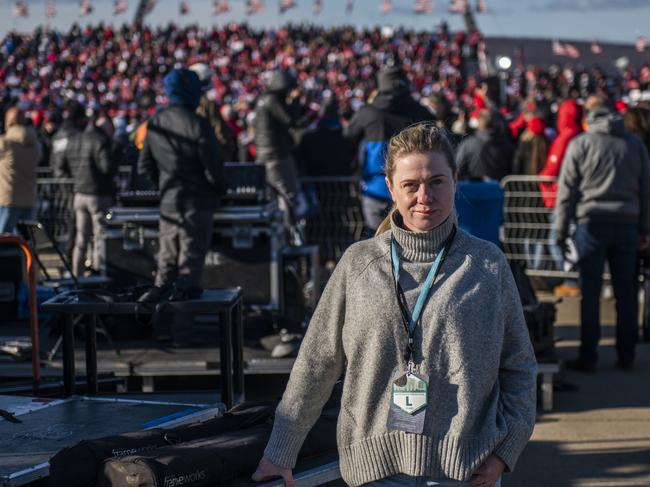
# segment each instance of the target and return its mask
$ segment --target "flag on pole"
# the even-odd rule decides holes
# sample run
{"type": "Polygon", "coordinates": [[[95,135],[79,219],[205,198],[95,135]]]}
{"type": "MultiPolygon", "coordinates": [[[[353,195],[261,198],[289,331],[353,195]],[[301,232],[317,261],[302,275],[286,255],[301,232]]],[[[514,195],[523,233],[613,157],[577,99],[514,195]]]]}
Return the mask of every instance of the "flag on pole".
{"type": "Polygon", "coordinates": [[[184,16],[190,13],[190,8],[189,3],[185,0],[181,0],[181,1],[179,5],[179,15],[184,16]]]}
{"type": "Polygon", "coordinates": [[[213,3],[213,15],[217,15],[229,12],[230,8],[228,0],[214,0],[213,3]]]}
{"type": "Polygon", "coordinates": [[[451,13],[465,14],[469,7],[468,4],[468,0],[451,0],[449,5],[448,10],[451,13]]]}
{"type": "Polygon", "coordinates": [[[477,0],[476,5],[476,11],[479,13],[484,13],[488,12],[488,8],[487,1],[485,0],[477,0]]]}
{"type": "Polygon", "coordinates": [[[83,17],[92,13],[94,9],[91,0],[81,0],[79,10],[79,15],[83,17]]]}
{"type": "Polygon", "coordinates": [[[416,0],[414,6],[414,12],[417,14],[427,14],[433,12],[433,0],[416,0]]]}
{"type": "Polygon", "coordinates": [[[596,39],[595,39],[591,41],[590,49],[591,53],[597,55],[602,54],[603,50],[602,48],[596,39]]]}
{"type": "Polygon", "coordinates": [[[577,47],[572,44],[569,43],[565,43],[563,47],[567,57],[573,58],[575,59],[580,58],[581,54],[577,47]]]}
{"type": "Polygon", "coordinates": [[[15,4],[13,13],[15,17],[25,17],[25,18],[29,16],[29,11],[28,6],[26,2],[22,0],[18,0],[15,4]]]}
{"type": "Polygon", "coordinates": [[[346,13],[352,13],[354,7],[354,3],[353,0],[346,0],[346,13]]]}
{"type": "Polygon", "coordinates": [[[294,0],[280,0],[279,7],[279,14],[283,14],[289,10],[297,6],[296,1],[294,0]]]}
{"type": "Polygon", "coordinates": [[[47,0],[46,4],[45,13],[45,14],[47,18],[52,18],[56,16],[56,9],[55,5],[54,0],[47,0]]]}
{"type": "Polygon", "coordinates": [[[119,15],[127,12],[128,10],[128,0],[114,0],[113,10],[113,14],[115,15],[119,15]]]}
{"type": "Polygon", "coordinates": [[[260,12],[264,9],[264,5],[262,0],[247,0],[246,5],[246,15],[253,15],[260,12]]]}
{"type": "Polygon", "coordinates": [[[552,43],[552,51],[554,55],[559,56],[565,56],[567,55],[566,51],[564,47],[558,40],[554,40],[552,43]]]}
{"type": "Polygon", "coordinates": [[[649,45],[649,41],[647,37],[643,35],[639,35],[636,40],[635,45],[636,51],[640,53],[644,52],[648,47],[649,45]]]}
{"type": "Polygon", "coordinates": [[[321,13],[322,11],[322,0],[314,0],[313,11],[314,14],[317,15],[321,13]]]}
{"type": "Polygon", "coordinates": [[[382,14],[388,14],[392,9],[392,1],[390,0],[383,0],[380,6],[380,10],[382,14]]]}

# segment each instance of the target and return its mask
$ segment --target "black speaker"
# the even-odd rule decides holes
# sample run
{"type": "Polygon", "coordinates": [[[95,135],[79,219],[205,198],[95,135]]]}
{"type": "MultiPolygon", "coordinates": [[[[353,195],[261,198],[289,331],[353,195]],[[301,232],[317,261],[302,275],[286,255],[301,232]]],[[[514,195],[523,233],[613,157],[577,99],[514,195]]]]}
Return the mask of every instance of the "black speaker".
{"type": "Polygon", "coordinates": [[[13,245],[0,245],[0,323],[17,319],[19,287],[23,279],[23,254],[19,247],[13,245]]]}

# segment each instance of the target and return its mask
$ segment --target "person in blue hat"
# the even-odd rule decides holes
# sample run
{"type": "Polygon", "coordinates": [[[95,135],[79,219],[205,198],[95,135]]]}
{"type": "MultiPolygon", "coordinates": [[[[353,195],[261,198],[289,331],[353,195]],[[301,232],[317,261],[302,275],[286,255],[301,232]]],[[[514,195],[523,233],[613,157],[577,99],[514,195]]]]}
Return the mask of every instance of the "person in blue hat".
{"type": "Polygon", "coordinates": [[[139,299],[144,302],[158,302],[174,294],[190,299],[199,297],[202,291],[200,285],[205,257],[212,237],[213,213],[218,205],[223,177],[223,161],[214,133],[207,120],[195,113],[201,97],[201,83],[196,73],[187,69],[174,69],[163,80],[164,93],[168,101],[167,106],[152,116],[147,123],[147,132],[138,163],[138,171],[156,183],[160,191],[160,209],[158,265],[154,286],[139,299]]]}

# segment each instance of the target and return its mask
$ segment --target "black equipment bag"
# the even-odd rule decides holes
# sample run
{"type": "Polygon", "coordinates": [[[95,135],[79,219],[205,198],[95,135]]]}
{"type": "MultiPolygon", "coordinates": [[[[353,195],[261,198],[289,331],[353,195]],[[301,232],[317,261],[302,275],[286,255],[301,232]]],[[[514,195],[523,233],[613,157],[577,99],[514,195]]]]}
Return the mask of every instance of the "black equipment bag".
{"type": "MultiPolygon", "coordinates": [[[[166,487],[185,486],[197,487],[222,485],[239,477],[251,475],[263,454],[273,426],[270,422],[251,428],[225,433],[215,437],[164,447],[151,452],[106,461],[97,481],[98,487],[166,487]]],[[[303,458],[336,451],[336,424],[339,410],[328,410],[323,413],[310,432],[298,457],[303,458]]]]}
{"type": "Polygon", "coordinates": [[[554,326],[556,319],[556,307],[555,303],[547,302],[541,302],[538,300],[530,280],[522,267],[513,261],[510,265],[519,293],[522,304],[525,319],[529,333],[537,358],[550,353],[554,353],[554,326]]]}
{"type": "Polygon", "coordinates": [[[167,429],[158,428],[82,441],[71,447],[63,449],[50,459],[50,486],[83,487],[94,486],[98,474],[105,460],[154,451],[161,447],[212,437],[233,431],[257,426],[268,422],[276,407],[276,402],[252,402],[240,404],[228,411],[221,417],[167,429]]]}

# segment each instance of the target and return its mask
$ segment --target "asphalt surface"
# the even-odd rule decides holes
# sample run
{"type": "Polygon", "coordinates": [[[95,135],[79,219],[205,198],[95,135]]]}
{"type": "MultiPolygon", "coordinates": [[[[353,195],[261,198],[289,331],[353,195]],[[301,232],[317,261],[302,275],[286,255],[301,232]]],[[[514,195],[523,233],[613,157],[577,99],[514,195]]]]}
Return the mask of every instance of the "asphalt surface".
{"type": "MultiPolygon", "coordinates": [[[[637,350],[637,370],[625,373],[615,368],[616,354],[614,347],[615,327],[614,300],[603,298],[601,307],[602,337],[598,370],[591,374],[568,371],[561,374],[556,382],[553,412],[540,415],[531,441],[522,455],[514,472],[504,477],[503,487],[603,487],[650,486],[650,343],[639,343],[637,350]]],[[[579,343],[579,298],[566,298],[559,306],[555,335],[561,340],[557,343],[558,355],[565,360],[575,357],[579,343]]]]}

